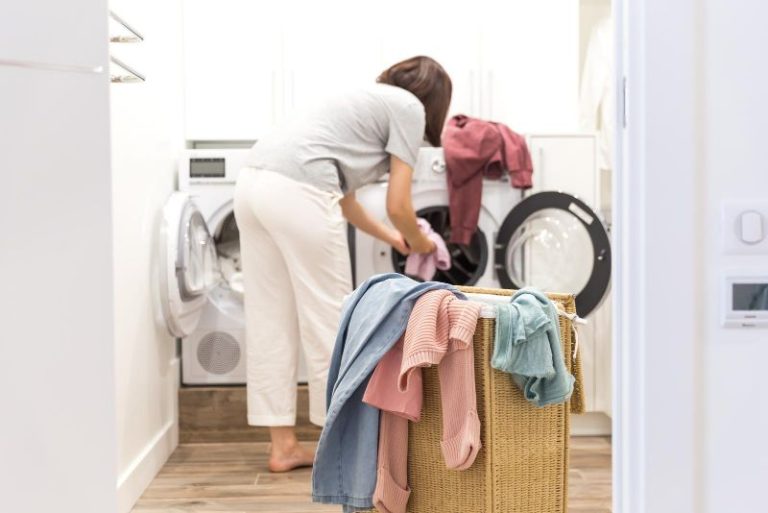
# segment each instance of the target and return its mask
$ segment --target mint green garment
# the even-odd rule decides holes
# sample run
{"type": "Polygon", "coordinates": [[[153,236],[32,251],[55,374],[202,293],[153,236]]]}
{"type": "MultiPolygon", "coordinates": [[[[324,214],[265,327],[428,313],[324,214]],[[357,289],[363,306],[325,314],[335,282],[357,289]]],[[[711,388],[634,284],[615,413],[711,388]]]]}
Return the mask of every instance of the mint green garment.
{"type": "Polygon", "coordinates": [[[517,292],[508,304],[499,305],[497,311],[495,342],[491,363],[493,368],[509,373],[528,401],[540,407],[569,400],[572,393],[575,379],[567,370],[562,352],[558,314],[555,305],[541,292],[532,288],[526,288],[517,292]]]}

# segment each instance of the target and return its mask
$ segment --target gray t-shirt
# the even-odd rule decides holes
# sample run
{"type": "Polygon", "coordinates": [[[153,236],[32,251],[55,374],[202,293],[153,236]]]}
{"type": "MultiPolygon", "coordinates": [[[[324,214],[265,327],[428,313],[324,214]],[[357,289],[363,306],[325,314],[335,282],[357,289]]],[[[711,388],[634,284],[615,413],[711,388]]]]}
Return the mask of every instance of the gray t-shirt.
{"type": "Polygon", "coordinates": [[[420,101],[410,92],[398,87],[381,84],[372,85],[330,100],[321,107],[292,121],[256,143],[250,152],[246,162],[249,166],[278,172],[299,181],[313,185],[324,191],[348,193],[379,179],[388,171],[390,154],[396,156],[411,166],[415,166],[419,147],[423,144],[425,129],[425,111],[420,101]]]}

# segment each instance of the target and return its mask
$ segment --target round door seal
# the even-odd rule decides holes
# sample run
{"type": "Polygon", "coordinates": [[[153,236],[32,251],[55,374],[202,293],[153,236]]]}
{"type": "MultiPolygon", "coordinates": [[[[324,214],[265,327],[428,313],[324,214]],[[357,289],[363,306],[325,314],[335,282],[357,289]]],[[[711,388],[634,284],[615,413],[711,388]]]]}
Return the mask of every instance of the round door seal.
{"type": "Polygon", "coordinates": [[[611,256],[610,239],[602,222],[588,205],[576,197],[562,192],[548,191],[532,195],[524,199],[510,211],[501,226],[495,248],[495,256],[497,276],[502,287],[514,289],[522,288],[523,284],[515,283],[511,277],[506,266],[506,253],[513,236],[520,227],[534,214],[544,209],[557,209],[571,214],[581,223],[587,232],[593,247],[593,262],[590,276],[584,288],[576,294],[576,309],[579,316],[583,318],[590,314],[601,303],[610,285],[611,269],[611,256]]]}

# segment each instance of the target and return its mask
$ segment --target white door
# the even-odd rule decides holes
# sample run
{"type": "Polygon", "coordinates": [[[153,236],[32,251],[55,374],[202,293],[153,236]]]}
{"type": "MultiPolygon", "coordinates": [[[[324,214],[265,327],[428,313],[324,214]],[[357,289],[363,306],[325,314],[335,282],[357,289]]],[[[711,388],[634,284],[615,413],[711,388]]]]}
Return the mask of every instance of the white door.
{"type": "Polygon", "coordinates": [[[276,108],[279,73],[279,57],[280,45],[279,28],[272,18],[274,14],[272,8],[265,8],[262,3],[245,0],[185,0],[184,5],[185,132],[188,140],[255,140],[270,130],[277,117],[276,108]]]}
{"type": "Polygon", "coordinates": [[[481,50],[483,67],[480,83],[482,101],[481,116],[502,122],[521,133],[574,131],[578,123],[579,65],[579,0],[509,0],[502,2],[481,0],[482,9],[485,13],[481,50]]]}
{"type": "Polygon", "coordinates": [[[401,0],[395,0],[387,4],[388,8],[383,10],[379,22],[383,28],[381,32],[383,67],[389,66],[404,59],[418,55],[424,55],[434,58],[445,68],[453,82],[453,93],[449,115],[460,114],[479,116],[480,38],[480,29],[477,20],[478,11],[474,9],[459,9],[451,7],[444,3],[431,0],[412,2],[401,0]]]}
{"type": "Polygon", "coordinates": [[[220,280],[217,257],[214,243],[203,216],[188,194],[181,192],[174,192],[170,197],[163,210],[161,231],[160,290],[163,313],[169,332],[176,337],[185,337],[192,333],[199,323],[203,308],[208,300],[208,294],[220,280]]]}

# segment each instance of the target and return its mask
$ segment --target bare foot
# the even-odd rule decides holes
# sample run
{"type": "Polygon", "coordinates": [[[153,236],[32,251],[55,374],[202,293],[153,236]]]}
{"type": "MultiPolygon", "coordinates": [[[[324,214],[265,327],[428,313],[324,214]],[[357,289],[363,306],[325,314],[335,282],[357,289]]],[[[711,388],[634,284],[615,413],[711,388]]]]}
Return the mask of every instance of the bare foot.
{"type": "Polygon", "coordinates": [[[299,444],[297,444],[286,450],[279,450],[273,445],[271,449],[268,467],[270,471],[274,473],[287,472],[299,468],[312,466],[314,459],[314,451],[307,449],[299,444]]]}

